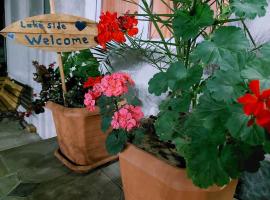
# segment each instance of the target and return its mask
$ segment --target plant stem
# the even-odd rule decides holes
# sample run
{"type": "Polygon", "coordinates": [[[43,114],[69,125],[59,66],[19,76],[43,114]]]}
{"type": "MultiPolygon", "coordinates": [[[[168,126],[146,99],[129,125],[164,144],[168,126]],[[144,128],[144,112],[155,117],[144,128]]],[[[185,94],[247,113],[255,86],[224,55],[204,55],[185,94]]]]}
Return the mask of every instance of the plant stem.
{"type": "MultiPolygon", "coordinates": [[[[154,14],[152,13],[153,16],[166,17],[172,17],[175,15],[173,14],[154,14]]],[[[136,13],[132,14],[126,14],[129,16],[142,16],[146,17],[150,15],[146,14],[143,14],[136,13]]]]}
{"type": "Polygon", "coordinates": [[[185,64],[186,68],[188,68],[189,60],[190,50],[191,44],[191,40],[188,40],[187,47],[186,56],[185,60],[185,64]]]}
{"type": "Polygon", "coordinates": [[[243,18],[235,18],[233,19],[218,20],[215,20],[214,25],[222,24],[226,23],[235,22],[243,20],[243,18]]]}
{"type": "MultiPolygon", "coordinates": [[[[181,57],[182,57],[181,54],[180,40],[176,35],[175,33],[173,34],[175,39],[176,47],[177,54],[178,56],[177,57],[179,61],[181,57]]],[[[177,3],[175,2],[173,2],[174,9],[177,10],[177,3]]]]}
{"type": "Polygon", "coordinates": [[[260,45],[256,47],[251,50],[251,51],[255,51],[263,47],[263,45],[260,45]]]}
{"type": "Polygon", "coordinates": [[[242,23],[244,28],[246,31],[253,44],[256,49],[256,46],[257,48],[256,43],[252,35],[251,34],[251,33],[243,20],[241,20],[242,23]]]}
{"type": "Polygon", "coordinates": [[[171,49],[169,49],[161,30],[160,29],[158,24],[154,18],[152,12],[149,7],[148,2],[147,4],[146,0],[142,0],[142,2],[144,5],[145,9],[151,20],[153,20],[152,22],[156,29],[160,37],[164,44],[164,46],[167,52],[169,57],[171,58],[170,54],[169,56],[170,50],[171,49]]]}
{"type": "MultiPolygon", "coordinates": [[[[141,42],[146,42],[153,43],[164,44],[164,42],[162,41],[148,40],[144,40],[140,39],[141,42]]],[[[177,46],[177,44],[176,43],[172,43],[166,42],[167,45],[177,46]]]]}

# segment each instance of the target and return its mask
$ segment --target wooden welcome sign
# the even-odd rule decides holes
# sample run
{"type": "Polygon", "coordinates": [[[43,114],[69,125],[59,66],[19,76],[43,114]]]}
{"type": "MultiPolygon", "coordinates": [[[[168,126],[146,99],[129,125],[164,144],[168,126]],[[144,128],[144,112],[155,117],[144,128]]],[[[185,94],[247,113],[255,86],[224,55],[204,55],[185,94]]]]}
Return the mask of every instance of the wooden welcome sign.
{"type": "Polygon", "coordinates": [[[50,14],[46,15],[43,15],[31,17],[18,21],[3,29],[0,33],[9,39],[17,42],[28,47],[37,48],[50,51],[61,52],[67,52],[86,49],[97,45],[94,38],[97,34],[97,27],[95,22],[84,18],[70,15],[62,14],[50,14]]]}

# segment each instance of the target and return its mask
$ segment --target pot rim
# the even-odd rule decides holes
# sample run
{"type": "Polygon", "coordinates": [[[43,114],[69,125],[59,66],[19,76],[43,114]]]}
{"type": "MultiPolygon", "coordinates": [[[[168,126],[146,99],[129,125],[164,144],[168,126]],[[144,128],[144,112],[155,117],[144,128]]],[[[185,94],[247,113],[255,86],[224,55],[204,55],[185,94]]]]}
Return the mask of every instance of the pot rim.
{"type": "Polygon", "coordinates": [[[96,106],[95,109],[96,107],[95,111],[89,111],[85,108],[72,108],[66,107],[64,106],[51,101],[49,101],[45,103],[45,107],[53,112],[58,110],[64,113],[64,115],[76,115],[93,116],[100,115],[100,108],[96,106]]]}

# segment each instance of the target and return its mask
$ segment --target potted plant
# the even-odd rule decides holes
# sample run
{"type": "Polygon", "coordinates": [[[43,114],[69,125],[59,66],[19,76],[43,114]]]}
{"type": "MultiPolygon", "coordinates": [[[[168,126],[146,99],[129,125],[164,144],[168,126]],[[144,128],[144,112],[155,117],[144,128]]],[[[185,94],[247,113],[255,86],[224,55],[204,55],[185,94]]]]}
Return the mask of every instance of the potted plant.
{"type": "MultiPolygon", "coordinates": [[[[117,40],[111,36],[104,39],[103,35],[126,35],[134,46],[138,42],[152,45],[157,63],[162,59],[163,66],[159,67],[160,71],[149,82],[149,92],[156,95],[167,94],[166,98],[160,105],[160,111],[158,115],[147,120],[145,125],[136,129],[137,138],[142,138],[142,134],[145,133],[144,139],[135,146],[127,143],[129,137],[135,138],[126,132],[120,134],[111,133],[107,139],[107,148],[111,154],[120,152],[120,163],[125,199],[130,200],[166,200],[182,199],[197,200],[213,199],[226,200],[232,200],[239,176],[245,171],[252,172],[257,171],[265,154],[270,152],[270,143],[268,135],[270,131],[270,91],[269,44],[257,45],[245,23],[245,19],[253,19],[266,13],[267,1],[242,1],[238,0],[224,1],[214,0],[210,1],[186,0],[188,1],[174,0],[170,4],[163,0],[159,1],[169,9],[171,13],[154,13],[146,0],[140,4],[130,0],[143,10],[145,14],[127,14],[124,20],[118,18],[116,14],[103,13],[99,26],[104,28],[99,33],[98,42],[104,46],[104,41],[117,40]],[[135,25],[134,20],[135,15],[149,21],[157,31],[161,40],[151,41],[128,37],[128,30],[135,25]],[[171,35],[170,39],[166,39],[162,32],[163,27],[168,29],[171,35]],[[235,27],[231,22],[238,23],[235,27]],[[107,28],[114,25],[114,29],[107,28]],[[123,20],[126,26],[122,26],[123,20]]],[[[108,118],[113,126],[114,118],[108,118]]]]}
{"type": "Polygon", "coordinates": [[[38,96],[36,93],[36,100],[32,103],[32,110],[37,114],[44,112],[44,106],[52,111],[53,116],[56,129],[59,148],[55,153],[58,159],[69,168],[76,172],[86,172],[96,167],[116,159],[116,156],[112,156],[108,154],[105,148],[105,144],[106,134],[102,134],[100,123],[100,114],[98,109],[94,112],[88,112],[84,107],[84,95],[93,80],[98,80],[101,76],[99,69],[99,64],[90,51],[90,50],[78,51],[80,52],[66,53],[62,54],[64,66],[64,71],[66,75],[67,94],[65,96],[66,104],[64,107],[64,101],[63,97],[59,71],[58,67],[55,67],[55,63],[50,64],[48,68],[35,61],[33,63],[36,69],[36,73],[34,75],[34,80],[42,85],[42,89],[38,96]]]}

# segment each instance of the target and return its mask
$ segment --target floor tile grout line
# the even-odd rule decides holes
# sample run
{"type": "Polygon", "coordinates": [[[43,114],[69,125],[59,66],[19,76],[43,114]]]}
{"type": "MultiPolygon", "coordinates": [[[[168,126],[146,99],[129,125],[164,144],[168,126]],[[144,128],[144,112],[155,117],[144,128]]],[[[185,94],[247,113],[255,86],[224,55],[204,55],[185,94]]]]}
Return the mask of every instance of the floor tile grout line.
{"type": "Polygon", "coordinates": [[[116,185],[117,187],[123,191],[123,190],[122,186],[111,178],[107,173],[102,170],[104,169],[101,169],[101,173],[103,173],[106,177],[110,179],[110,181],[116,185]]]}

